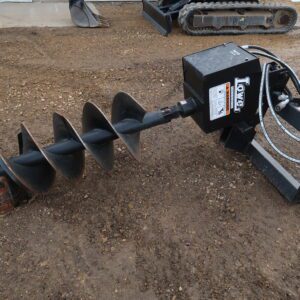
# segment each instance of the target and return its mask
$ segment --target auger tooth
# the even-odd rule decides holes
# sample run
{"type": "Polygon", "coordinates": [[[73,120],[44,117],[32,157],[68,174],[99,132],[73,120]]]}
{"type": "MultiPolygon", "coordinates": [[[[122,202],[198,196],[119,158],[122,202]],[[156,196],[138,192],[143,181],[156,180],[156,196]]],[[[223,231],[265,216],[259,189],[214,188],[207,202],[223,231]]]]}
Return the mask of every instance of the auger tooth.
{"type": "Polygon", "coordinates": [[[9,160],[7,160],[2,157],[0,163],[2,168],[6,170],[11,179],[19,183],[26,189],[32,192],[39,192],[37,193],[45,192],[51,187],[55,179],[55,170],[48,160],[42,149],[35,140],[29,131],[24,124],[21,124],[21,133],[19,142],[21,142],[20,149],[22,149],[22,154],[26,155],[30,158],[31,154],[35,154],[36,152],[42,155],[44,159],[38,162],[32,161],[32,163],[25,164],[19,163],[17,159],[13,158],[9,160]]]}
{"type": "MultiPolygon", "coordinates": [[[[85,164],[85,156],[84,149],[79,149],[75,151],[64,153],[57,151],[53,151],[51,147],[43,149],[44,153],[51,165],[65,177],[68,179],[77,179],[81,177],[83,173],[85,164]]],[[[66,141],[71,141],[80,145],[80,146],[84,144],[80,136],[69,121],[63,116],[57,113],[53,113],[53,121],[54,139],[55,143],[62,143],[66,141]]]]}
{"type": "MultiPolygon", "coordinates": [[[[121,122],[125,120],[137,123],[137,126],[141,124],[146,113],[143,107],[132,97],[128,94],[124,92],[120,92],[115,95],[112,106],[112,125],[123,123],[121,122]]],[[[124,143],[134,158],[139,161],[140,159],[140,132],[128,133],[124,134],[116,125],[114,127],[117,133],[120,138],[124,143]]]]}
{"type": "MultiPolygon", "coordinates": [[[[82,119],[83,134],[88,133],[96,133],[100,131],[107,131],[109,136],[117,134],[112,124],[106,117],[99,107],[91,102],[88,102],[84,105],[82,119]]],[[[87,138],[84,142],[86,148],[103,168],[108,171],[113,168],[114,158],[114,153],[113,140],[109,139],[106,141],[101,143],[89,142],[87,138]]]]}

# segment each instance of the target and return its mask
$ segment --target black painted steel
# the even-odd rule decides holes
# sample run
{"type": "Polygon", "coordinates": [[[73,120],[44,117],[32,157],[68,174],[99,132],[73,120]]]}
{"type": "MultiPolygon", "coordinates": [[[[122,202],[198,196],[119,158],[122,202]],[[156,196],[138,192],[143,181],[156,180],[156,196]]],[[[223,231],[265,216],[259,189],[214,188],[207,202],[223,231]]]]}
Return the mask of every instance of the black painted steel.
{"type": "Polygon", "coordinates": [[[33,191],[41,192],[45,192],[50,188],[54,181],[55,175],[55,170],[48,160],[43,150],[34,139],[29,131],[23,123],[21,129],[22,139],[22,143],[23,155],[31,154],[35,154],[41,158],[38,164],[27,165],[25,164],[20,164],[13,160],[8,161],[1,157],[0,162],[2,168],[7,174],[10,178],[16,182],[21,186],[33,191]]]}
{"type": "MultiPolygon", "coordinates": [[[[50,163],[54,168],[56,170],[60,171],[65,178],[70,179],[76,179],[81,177],[83,173],[85,161],[84,150],[82,149],[78,149],[67,154],[54,152],[46,148],[43,151],[45,156],[50,163]]],[[[55,143],[59,143],[67,140],[74,141],[79,144],[83,144],[81,138],[68,120],[64,117],[54,112],[53,117],[54,139],[55,143]]]]}
{"type": "MultiPolygon", "coordinates": [[[[141,106],[135,101],[128,94],[124,93],[118,93],[115,97],[113,102],[112,109],[112,124],[117,124],[123,121],[128,119],[136,121],[138,123],[143,123],[143,120],[146,113],[142,106],[141,106]]],[[[140,160],[140,131],[129,133],[123,133],[116,129],[116,132],[119,138],[121,139],[135,159],[140,160]]]]}
{"type": "Polygon", "coordinates": [[[253,140],[246,149],[245,153],[249,155],[251,161],[268,179],[288,201],[293,202],[300,202],[300,185],[299,181],[294,178],[291,174],[260,145],[257,141],[253,140]]]}
{"type": "Polygon", "coordinates": [[[296,129],[300,131],[300,99],[297,99],[297,100],[290,102],[281,112],[277,113],[291,125],[296,129]]]}
{"type": "Polygon", "coordinates": [[[68,120],[55,112],[53,116],[54,139],[55,143],[44,148],[40,147],[29,132],[25,125],[22,125],[19,140],[21,153],[18,157],[13,157],[8,160],[0,156],[0,165],[2,169],[0,176],[8,176],[10,180],[27,191],[36,192],[45,192],[50,188],[54,181],[56,171],[59,171],[65,177],[69,179],[78,179],[83,173],[85,156],[83,150],[87,150],[105,170],[110,170],[113,166],[114,159],[113,146],[113,140],[120,138],[134,158],[140,160],[140,131],[168,122],[175,118],[188,116],[192,114],[197,110],[197,106],[193,99],[183,102],[181,102],[176,105],[153,112],[146,112],[132,97],[125,93],[121,92],[115,96],[112,106],[112,121],[110,122],[96,105],[90,102],[86,103],[83,110],[82,122],[83,128],[83,134],[80,136],[68,120]]]}
{"type": "Polygon", "coordinates": [[[168,11],[168,6],[164,11],[164,8],[159,7],[155,4],[154,3],[149,1],[150,0],[143,0],[143,14],[144,18],[154,25],[154,26],[162,35],[167,36],[172,30],[172,15],[178,15],[178,11],[176,12],[172,11],[168,11]]]}
{"type": "Polygon", "coordinates": [[[229,148],[246,154],[258,170],[261,171],[274,186],[289,202],[300,202],[300,182],[274,158],[254,139],[256,134],[255,127],[244,122],[224,130],[221,135],[221,140],[226,148],[229,148]]]}
{"type": "Polygon", "coordinates": [[[112,169],[113,165],[114,156],[113,145],[113,138],[118,136],[114,128],[111,123],[106,117],[102,111],[94,104],[90,102],[87,102],[84,107],[82,120],[83,130],[84,135],[82,141],[86,148],[93,156],[100,165],[106,170],[112,169]],[[92,133],[99,136],[103,133],[107,133],[107,137],[112,137],[106,140],[105,137],[101,143],[96,142],[90,139],[85,138],[85,136],[92,133]]]}

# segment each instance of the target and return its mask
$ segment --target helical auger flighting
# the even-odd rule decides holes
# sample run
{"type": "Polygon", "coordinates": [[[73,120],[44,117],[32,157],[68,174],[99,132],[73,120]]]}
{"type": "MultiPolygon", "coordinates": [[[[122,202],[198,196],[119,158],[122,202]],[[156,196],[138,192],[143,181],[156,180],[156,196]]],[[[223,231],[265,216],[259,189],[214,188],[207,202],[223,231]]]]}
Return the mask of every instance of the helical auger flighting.
{"type": "Polygon", "coordinates": [[[111,120],[110,122],[101,109],[91,102],[87,102],[83,107],[82,122],[82,135],[79,134],[68,120],[63,116],[57,113],[53,113],[54,144],[45,147],[41,147],[24,124],[21,125],[21,131],[18,136],[20,152],[20,155],[9,159],[0,156],[0,178],[6,178],[9,182],[11,187],[16,186],[20,189],[31,194],[36,193],[42,193],[48,191],[54,182],[57,172],[61,173],[67,179],[77,179],[81,177],[84,171],[85,159],[85,151],[86,149],[105,170],[112,170],[114,161],[114,151],[113,140],[120,138],[135,159],[140,160],[140,131],[168,122],[175,118],[190,116],[196,109],[196,104],[192,99],[179,102],[175,106],[168,107],[152,112],[146,112],[144,108],[133,98],[124,92],[119,92],[113,99],[111,115],[111,120]]]}

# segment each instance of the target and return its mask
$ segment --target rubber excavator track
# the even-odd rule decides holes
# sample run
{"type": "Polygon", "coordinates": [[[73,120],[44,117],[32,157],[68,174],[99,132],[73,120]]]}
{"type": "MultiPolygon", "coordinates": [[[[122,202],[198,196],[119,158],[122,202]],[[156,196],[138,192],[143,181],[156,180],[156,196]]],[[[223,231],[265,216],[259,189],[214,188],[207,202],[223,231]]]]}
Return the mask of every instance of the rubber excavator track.
{"type": "Polygon", "coordinates": [[[190,35],[210,35],[233,34],[261,34],[266,33],[270,34],[285,33],[291,30],[297,22],[297,12],[291,7],[277,4],[273,4],[246,2],[216,2],[214,3],[204,2],[186,4],[179,12],[178,21],[183,31],[190,35]]]}

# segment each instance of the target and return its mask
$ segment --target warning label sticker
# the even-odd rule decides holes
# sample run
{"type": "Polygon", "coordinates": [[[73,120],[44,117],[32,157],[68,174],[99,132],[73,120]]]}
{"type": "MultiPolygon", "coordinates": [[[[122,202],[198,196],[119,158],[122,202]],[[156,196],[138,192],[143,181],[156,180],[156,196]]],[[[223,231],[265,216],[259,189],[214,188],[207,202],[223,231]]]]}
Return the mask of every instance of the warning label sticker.
{"type": "Polygon", "coordinates": [[[228,82],[209,89],[209,94],[210,116],[210,120],[212,121],[229,115],[230,114],[231,102],[231,86],[230,82],[228,82]]]}

